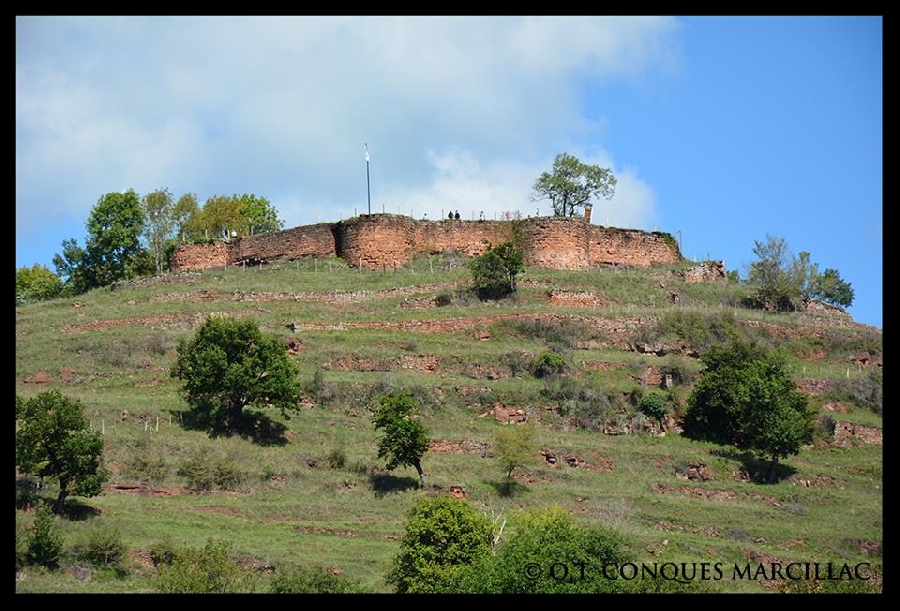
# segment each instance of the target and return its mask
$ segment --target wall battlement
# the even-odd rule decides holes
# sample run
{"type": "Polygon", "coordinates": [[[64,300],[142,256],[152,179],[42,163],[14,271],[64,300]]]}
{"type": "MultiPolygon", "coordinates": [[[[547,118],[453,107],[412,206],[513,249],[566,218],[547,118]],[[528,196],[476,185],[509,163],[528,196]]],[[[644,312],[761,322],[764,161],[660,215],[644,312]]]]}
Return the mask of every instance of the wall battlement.
{"type": "Polygon", "coordinates": [[[526,265],[550,269],[587,269],[607,265],[626,265],[636,267],[647,267],[677,263],[681,258],[677,243],[669,234],[598,226],[577,218],[540,217],[516,221],[478,221],[458,220],[420,221],[404,216],[385,214],[372,214],[355,217],[346,221],[301,226],[269,234],[209,244],[181,244],[172,255],[172,271],[211,269],[246,263],[254,264],[265,261],[341,257],[350,265],[374,269],[404,266],[417,255],[451,253],[471,257],[480,255],[491,247],[513,239],[521,245],[526,265]]]}

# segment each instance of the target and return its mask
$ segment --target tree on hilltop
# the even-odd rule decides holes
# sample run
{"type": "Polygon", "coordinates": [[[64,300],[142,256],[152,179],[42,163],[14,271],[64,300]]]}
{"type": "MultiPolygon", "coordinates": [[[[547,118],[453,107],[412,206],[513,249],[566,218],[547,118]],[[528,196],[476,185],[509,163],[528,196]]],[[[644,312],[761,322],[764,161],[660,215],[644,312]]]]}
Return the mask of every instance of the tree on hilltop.
{"type": "Polygon", "coordinates": [[[582,208],[595,197],[602,197],[608,200],[614,196],[617,180],[610,169],[584,163],[574,156],[564,152],[555,157],[552,172],[543,172],[535,182],[533,186],[532,201],[550,200],[556,217],[570,217],[575,215],[578,208],[582,208]]]}

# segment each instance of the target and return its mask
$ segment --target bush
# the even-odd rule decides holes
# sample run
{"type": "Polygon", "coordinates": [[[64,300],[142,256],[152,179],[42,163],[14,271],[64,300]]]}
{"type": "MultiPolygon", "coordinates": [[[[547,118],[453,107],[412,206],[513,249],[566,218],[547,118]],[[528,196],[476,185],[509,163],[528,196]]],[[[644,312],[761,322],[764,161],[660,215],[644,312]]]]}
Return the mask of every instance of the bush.
{"type": "Polygon", "coordinates": [[[165,535],[163,539],[150,546],[149,553],[154,566],[165,565],[172,565],[178,555],[178,550],[176,546],[169,535],[165,535]]]}
{"type": "Polygon", "coordinates": [[[28,540],[26,557],[28,564],[44,566],[52,569],[58,567],[61,559],[64,539],[56,518],[52,511],[47,508],[41,508],[36,515],[32,531],[28,540]]]}
{"type": "Polygon", "coordinates": [[[341,577],[327,570],[321,569],[311,569],[302,568],[277,574],[270,582],[270,592],[276,594],[341,594],[364,593],[365,591],[359,583],[341,577]]]}
{"type": "Polygon", "coordinates": [[[651,389],[640,398],[638,402],[638,407],[642,413],[649,417],[655,419],[662,427],[662,421],[670,409],[671,403],[670,399],[661,391],[657,389],[651,389]]]}
{"type": "Polygon", "coordinates": [[[228,594],[245,592],[246,588],[241,568],[229,556],[230,542],[210,539],[204,548],[199,550],[189,548],[177,552],[171,564],[162,564],[157,567],[157,573],[151,582],[160,593],[175,594],[228,594]]]}
{"type": "Polygon", "coordinates": [[[95,525],[83,532],[73,547],[73,551],[77,559],[99,568],[119,565],[124,558],[127,550],[122,538],[121,532],[117,528],[95,525]]]}
{"type": "Polygon", "coordinates": [[[201,447],[193,452],[191,456],[182,463],[177,472],[178,475],[187,478],[187,487],[193,490],[203,491],[218,490],[235,490],[244,477],[239,471],[234,459],[226,456],[214,456],[207,447],[201,447]]]}
{"type": "Polygon", "coordinates": [[[328,458],[329,467],[335,470],[339,470],[344,468],[346,464],[346,454],[343,449],[335,448],[329,453],[328,458]]]}
{"type": "Polygon", "coordinates": [[[626,584],[625,580],[607,579],[600,570],[586,570],[583,577],[577,566],[600,567],[607,563],[618,565],[632,560],[626,541],[616,532],[602,527],[584,527],[577,525],[563,509],[558,507],[546,507],[523,513],[512,523],[509,539],[502,543],[496,555],[486,555],[452,576],[447,592],[492,594],[611,593],[624,591],[626,584]],[[561,563],[568,567],[568,573],[564,575],[552,573],[552,568],[561,563]],[[536,573],[531,573],[527,567],[536,569],[536,573]]]}
{"type": "Polygon", "coordinates": [[[125,462],[125,471],[128,475],[137,479],[141,484],[146,485],[163,482],[169,474],[171,468],[167,463],[162,449],[153,447],[151,442],[143,437],[135,444],[129,457],[125,462]]]}
{"type": "Polygon", "coordinates": [[[455,570],[491,553],[492,526],[489,518],[477,511],[464,499],[454,499],[447,496],[421,498],[409,511],[399,554],[395,557],[386,579],[387,583],[395,587],[397,593],[432,593],[440,591],[453,577],[455,570]]]}
{"type": "Polygon", "coordinates": [[[497,299],[516,293],[516,276],[525,270],[522,252],[514,246],[512,242],[507,242],[490,249],[482,255],[473,258],[469,263],[469,269],[472,276],[474,287],[481,299],[497,299]]]}
{"type": "Polygon", "coordinates": [[[535,364],[534,371],[534,375],[539,378],[546,379],[553,379],[567,370],[568,366],[565,359],[559,355],[551,352],[543,352],[538,358],[535,364]]]}

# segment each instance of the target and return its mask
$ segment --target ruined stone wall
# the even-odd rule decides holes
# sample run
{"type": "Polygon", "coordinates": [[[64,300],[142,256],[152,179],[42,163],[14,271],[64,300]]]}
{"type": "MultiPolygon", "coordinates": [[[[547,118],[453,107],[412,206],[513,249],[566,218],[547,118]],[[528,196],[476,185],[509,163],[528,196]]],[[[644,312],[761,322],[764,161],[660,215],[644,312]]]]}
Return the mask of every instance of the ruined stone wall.
{"type": "Polygon", "coordinates": [[[678,263],[680,256],[676,242],[659,232],[648,233],[639,230],[611,228],[589,225],[588,254],[588,267],[608,265],[625,265],[635,267],[648,267],[678,263]]]}
{"type": "Polygon", "coordinates": [[[171,267],[173,271],[195,270],[220,268],[225,267],[237,259],[237,254],[240,246],[235,242],[215,242],[207,244],[183,244],[176,248],[171,257],[171,267]]]}
{"type": "Polygon", "coordinates": [[[245,237],[229,244],[183,245],[174,252],[172,266],[174,271],[220,267],[245,261],[250,262],[309,257],[342,257],[348,265],[376,269],[404,266],[418,254],[434,254],[453,253],[469,257],[480,255],[490,247],[514,239],[521,245],[526,266],[554,269],[585,269],[607,265],[646,267],[676,263],[680,257],[676,243],[663,234],[596,226],[579,219],[545,217],[516,221],[418,221],[406,216],[378,214],[360,216],[339,223],[304,226],[262,236],[245,237]]]}
{"type": "Polygon", "coordinates": [[[392,215],[362,215],[348,221],[342,221],[336,229],[337,238],[336,245],[336,254],[352,266],[360,265],[365,268],[376,269],[405,265],[412,259],[416,251],[417,222],[409,217],[392,215]]]}
{"type": "Polygon", "coordinates": [[[588,247],[588,233],[591,225],[580,219],[548,218],[528,219],[521,224],[521,238],[523,245],[523,253],[526,266],[555,269],[586,269],[589,265],[587,253],[588,247]]]}
{"type": "Polygon", "coordinates": [[[319,224],[297,227],[266,235],[244,237],[239,242],[239,252],[237,256],[237,261],[267,261],[273,259],[286,259],[291,260],[309,257],[334,257],[337,252],[332,224],[328,223],[319,224]]]}
{"type": "Polygon", "coordinates": [[[443,220],[438,222],[418,223],[415,239],[415,251],[430,254],[454,253],[470,257],[478,256],[490,248],[512,239],[513,225],[509,222],[449,220],[443,220]]]}

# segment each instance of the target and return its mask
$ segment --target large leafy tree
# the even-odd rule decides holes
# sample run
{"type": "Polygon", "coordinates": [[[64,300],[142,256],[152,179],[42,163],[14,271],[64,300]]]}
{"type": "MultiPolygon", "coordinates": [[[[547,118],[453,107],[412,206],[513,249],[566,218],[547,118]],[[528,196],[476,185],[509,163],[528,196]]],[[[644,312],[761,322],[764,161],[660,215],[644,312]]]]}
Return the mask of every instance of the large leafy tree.
{"type": "Polygon", "coordinates": [[[290,358],[282,341],[275,336],[262,333],[254,321],[212,316],[200,326],[192,338],[181,340],[177,348],[177,359],[171,371],[171,376],[181,380],[183,395],[197,421],[215,433],[244,433],[258,419],[244,410],[251,408],[258,410],[271,406],[280,410],[283,417],[289,417],[289,412],[298,410],[301,388],[297,366],[290,358]]]}
{"type": "Polygon", "coordinates": [[[182,242],[197,239],[202,235],[203,231],[201,220],[201,209],[196,195],[192,193],[188,193],[181,196],[175,204],[173,210],[173,219],[175,227],[175,232],[182,242]]]}
{"type": "Polygon", "coordinates": [[[119,193],[108,193],[102,196],[92,210],[86,224],[88,234],[85,247],[81,249],[73,238],[62,241],[63,253],[55,255],[53,260],[59,274],[75,293],[80,293],[98,287],[106,286],[116,281],[137,276],[149,272],[146,252],[140,244],[146,217],[140,199],[134,189],[119,193]]]}
{"type": "Polygon", "coordinates": [[[418,417],[419,406],[409,394],[403,392],[378,396],[375,402],[374,425],[376,431],[381,430],[382,434],[378,442],[378,458],[387,459],[386,468],[390,471],[402,466],[410,466],[415,468],[420,478],[421,486],[426,488],[426,478],[420,461],[428,448],[430,440],[428,431],[418,417]]]}
{"type": "Polygon", "coordinates": [[[62,296],[64,289],[63,281],[54,273],[45,266],[36,263],[30,267],[24,267],[16,269],[16,303],[26,303],[47,300],[62,296]]]}
{"type": "Polygon", "coordinates": [[[110,475],[103,465],[103,440],[99,433],[88,431],[89,423],[83,412],[83,406],[79,401],[71,399],[56,391],[47,391],[27,399],[16,396],[16,466],[22,473],[54,478],[58,481],[58,493],[53,512],[60,513],[67,497],[71,494],[87,497],[98,496],[102,491],[102,485],[110,475]]]}
{"type": "Polygon", "coordinates": [[[828,268],[820,275],[815,280],[813,286],[812,297],[819,299],[831,304],[843,307],[850,307],[854,299],[854,291],[851,285],[842,279],[836,269],[828,268]]]}
{"type": "Polygon", "coordinates": [[[751,451],[771,461],[768,478],[772,479],[779,460],[798,453],[803,445],[812,441],[815,414],[806,399],[787,374],[783,358],[776,353],[770,353],[753,343],[733,342],[729,345],[712,347],[700,358],[705,370],[689,398],[683,425],[685,436],[702,439],[751,451]]]}
{"type": "Polygon", "coordinates": [[[819,272],[818,265],[812,262],[808,252],[802,252],[797,255],[793,254],[784,238],[767,234],[765,241],[754,241],[753,252],[758,258],[750,264],[747,278],[748,284],[756,290],[755,300],[763,308],[776,311],[791,311],[801,309],[805,303],[812,299],[819,299],[840,306],[849,307],[853,301],[853,291],[851,285],[843,280],[836,269],[826,269],[824,273],[819,272]]]}
{"type": "Polygon", "coordinates": [[[550,200],[556,216],[567,217],[575,215],[578,209],[583,207],[596,197],[602,197],[608,200],[614,196],[617,180],[610,169],[584,163],[574,156],[567,153],[556,155],[551,172],[543,172],[534,183],[532,198],[536,200],[550,200]]]}
{"type": "Polygon", "coordinates": [[[241,232],[245,235],[256,235],[270,233],[283,229],[284,222],[279,219],[276,210],[265,197],[258,197],[253,194],[244,194],[240,196],[234,196],[241,202],[241,213],[244,219],[244,225],[241,232]]]}
{"type": "Polygon", "coordinates": [[[492,525],[487,516],[476,510],[465,499],[456,499],[446,496],[421,498],[409,511],[399,554],[395,557],[386,579],[387,583],[395,587],[397,593],[436,593],[445,584],[452,582],[454,573],[461,568],[491,553],[492,525]]]}
{"type": "Polygon", "coordinates": [[[517,276],[525,270],[523,254],[512,242],[505,242],[470,260],[468,264],[475,290],[482,299],[498,299],[516,292],[517,284],[517,276]]]}
{"type": "Polygon", "coordinates": [[[228,238],[233,230],[236,234],[245,228],[245,221],[241,211],[242,203],[238,197],[232,196],[214,196],[207,199],[201,211],[201,222],[205,237],[218,238],[228,238]]]}
{"type": "Polygon", "coordinates": [[[145,214],[145,219],[144,235],[149,246],[149,250],[153,257],[156,273],[160,274],[165,270],[166,264],[165,258],[166,246],[174,228],[175,220],[174,214],[175,206],[172,195],[167,189],[160,189],[144,196],[142,202],[145,214]]]}

